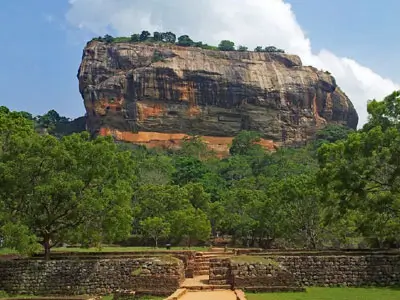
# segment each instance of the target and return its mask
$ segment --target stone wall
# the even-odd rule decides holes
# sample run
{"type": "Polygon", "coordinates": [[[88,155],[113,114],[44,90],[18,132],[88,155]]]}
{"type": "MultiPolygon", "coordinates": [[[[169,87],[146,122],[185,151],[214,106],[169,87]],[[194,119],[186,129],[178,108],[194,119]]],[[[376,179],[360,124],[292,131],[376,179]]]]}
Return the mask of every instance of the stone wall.
{"type": "Polygon", "coordinates": [[[0,261],[0,289],[10,293],[26,294],[53,295],[61,294],[66,295],[89,294],[107,294],[122,289],[164,295],[170,294],[176,290],[184,279],[184,265],[182,261],[172,257],[162,257],[158,258],[97,259],[85,260],[76,259],[72,260],[56,260],[52,261],[34,260],[20,260],[0,261]]]}
{"type": "Polygon", "coordinates": [[[239,255],[226,259],[218,258],[211,260],[210,269],[210,282],[220,283],[224,280],[235,288],[268,287],[287,286],[285,287],[314,286],[400,286],[400,255],[386,254],[384,255],[371,253],[367,255],[335,255],[324,256],[316,255],[283,255],[243,256],[241,260],[239,255]]]}
{"type": "Polygon", "coordinates": [[[235,262],[234,259],[231,263],[231,269],[232,283],[234,287],[239,289],[244,288],[248,289],[252,287],[295,287],[299,285],[295,280],[293,275],[278,263],[273,260],[264,260],[261,262],[235,262]]]}
{"type": "Polygon", "coordinates": [[[377,255],[349,256],[272,256],[268,258],[274,259],[278,262],[294,275],[295,279],[302,285],[307,286],[335,286],[339,285],[354,286],[389,286],[400,285],[400,255],[377,255]]]}
{"type": "Polygon", "coordinates": [[[209,283],[212,285],[217,285],[232,284],[231,267],[231,260],[228,258],[213,258],[209,260],[211,261],[210,262],[209,283]]]}

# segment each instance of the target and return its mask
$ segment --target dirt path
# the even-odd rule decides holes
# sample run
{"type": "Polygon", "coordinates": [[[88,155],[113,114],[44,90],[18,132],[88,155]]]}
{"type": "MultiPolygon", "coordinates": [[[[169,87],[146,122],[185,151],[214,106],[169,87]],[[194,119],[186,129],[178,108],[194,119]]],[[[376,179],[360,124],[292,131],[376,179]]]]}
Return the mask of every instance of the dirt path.
{"type": "Polygon", "coordinates": [[[224,290],[220,291],[198,291],[188,292],[179,300],[236,300],[236,295],[233,291],[229,290],[224,290]]]}

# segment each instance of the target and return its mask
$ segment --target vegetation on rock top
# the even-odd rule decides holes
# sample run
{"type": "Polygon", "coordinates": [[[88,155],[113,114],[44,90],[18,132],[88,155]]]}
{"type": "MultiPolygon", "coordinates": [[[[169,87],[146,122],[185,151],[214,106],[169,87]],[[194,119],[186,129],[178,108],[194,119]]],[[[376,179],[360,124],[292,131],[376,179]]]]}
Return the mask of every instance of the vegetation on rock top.
{"type": "MultiPolygon", "coordinates": [[[[163,43],[174,44],[179,46],[188,47],[196,47],[209,50],[230,51],[236,51],[243,52],[248,51],[248,47],[240,45],[235,48],[235,43],[231,41],[227,40],[222,40],[218,46],[213,46],[206,44],[202,42],[196,42],[191,39],[188,35],[184,35],[177,37],[174,33],[170,32],[154,32],[152,37],[151,32],[145,31],[140,34],[132,34],[131,37],[114,37],[108,34],[102,37],[97,37],[92,39],[92,41],[97,41],[104,42],[109,44],[114,43],[144,43],[148,42],[155,43],[163,43]]],[[[258,46],[253,50],[256,52],[281,53],[285,53],[285,51],[274,46],[268,46],[266,47],[258,46]]]]}

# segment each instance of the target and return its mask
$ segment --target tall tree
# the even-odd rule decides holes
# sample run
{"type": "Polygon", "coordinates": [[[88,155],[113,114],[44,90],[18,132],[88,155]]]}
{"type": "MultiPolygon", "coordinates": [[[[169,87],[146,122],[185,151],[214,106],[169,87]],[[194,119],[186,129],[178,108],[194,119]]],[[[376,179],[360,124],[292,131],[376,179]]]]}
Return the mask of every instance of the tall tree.
{"type": "MultiPolygon", "coordinates": [[[[6,150],[0,155],[0,206],[6,211],[2,216],[4,225],[2,229],[8,234],[13,227],[9,224],[17,225],[30,236],[34,236],[44,249],[46,259],[50,258],[50,249],[60,242],[87,242],[98,243],[104,241],[111,241],[125,237],[130,232],[131,220],[131,212],[130,201],[132,193],[133,174],[131,172],[133,166],[129,153],[117,151],[116,146],[110,138],[101,138],[91,141],[88,133],[70,135],[60,140],[48,135],[44,136],[33,134],[22,143],[6,150]]],[[[12,246],[19,248],[21,243],[27,240],[21,237],[20,241],[13,239],[5,242],[14,242],[12,246]]]]}
{"type": "Polygon", "coordinates": [[[398,239],[397,233],[400,227],[400,134],[397,127],[399,116],[396,107],[398,99],[398,93],[387,96],[381,103],[374,101],[369,103],[370,121],[365,127],[363,131],[350,134],[347,139],[331,144],[325,144],[319,148],[320,169],[319,174],[320,182],[327,193],[326,197],[327,201],[326,206],[335,209],[343,215],[354,211],[356,228],[366,237],[374,238],[382,247],[384,240],[398,239]]]}
{"type": "Polygon", "coordinates": [[[158,246],[158,242],[160,238],[167,237],[170,233],[170,224],[166,222],[163,218],[159,217],[150,217],[140,222],[143,231],[146,235],[154,240],[156,249],[158,246]]]}

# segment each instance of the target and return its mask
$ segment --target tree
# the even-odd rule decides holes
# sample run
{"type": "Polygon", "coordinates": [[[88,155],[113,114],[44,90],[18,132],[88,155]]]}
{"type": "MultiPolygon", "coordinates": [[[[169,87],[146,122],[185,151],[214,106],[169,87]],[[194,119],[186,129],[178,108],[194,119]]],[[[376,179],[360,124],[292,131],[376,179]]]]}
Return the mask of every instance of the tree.
{"type": "Polygon", "coordinates": [[[244,52],[248,51],[248,47],[239,45],[237,50],[240,52],[244,52]]]}
{"type": "Polygon", "coordinates": [[[146,31],[142,31],[142,33],[140,35],[139,40],[143,42],[144,41],[145,41],[151,36],[150,32],[146,31]]]}
{"type": "Polygon", "coordinates": [[[132,34],[131,37],[131,42],[139,42],[140,40],[140,35],[138,34],[132,34]]]}
{"type": "Polygon", "coordinates": [[[205,214],[202,210],[191,207],[190,208],[173,212],[171,216],[172,221],[171,230],[172,236],[177,240],[185,239],[188,247],[191,247],[194,241],[205,241],[209,239],[211,232],[211,227],[210,222],[205,214]]]}
{"type": "Polygon", "coordinates": [[[400,124],[400,91],[394,91],[393,93],[385,97],[382,101],[372,100],[368,102],[367,110],[369,115],[368,123],[365,124],[363,128],[364,130],[368,130],[373,128],[379,125],[384,131],[390,127],[394,127],[399,128],[400,124]]]}
{"type": "Polygon", "coordinates": [[[385,98],[383,102],[379,103],[375,101],[369,104],[370,120],[362,131],[349,134],[347,138],[334,143],[322,145],[318,151],[320,167],[319,181],[325,191],[325,206],[335,211],[337,215],[343,216],[351,212],[355,217],[355,225],[357,229],[364,237],[373,238],[382,246],[384,241],[391,239],[398,240],[397,232],[400,228],[400,165],[399,161],[400,153],[400,134],[396,124],[399,117],[393,104],[397,102],[397,97],[395,93],[385,98]]]}
{"type": "Polygon", "coordinates": [[[194,44],[193,40],[187,35],[183,35],[178,38],[178,40],[177,45],[187,47],[193,46],[194,44]]]}
{"type": "Polygon", "coordinates": [[[170,32],[165,32],[167,33],[162,33],[162,40],[166,42],[166,43],[170,43],[174,44],[176,41],[176,35],[174,33],[170,32]]]}
{"type": "Polygon", "coordinates": [[[218,45],[219,50],[224,51],[233,51],[235,50],[235,46],[234,42],[227,40],[222,40],[219,45],[219,47],[218,45]]]}
{"type": "MultiPolygon", "coordinates": [[[[10,224],[17,226],[27,232],[24,236],[35,236],[35,241],[39,242],[44,248],[45,258],[49,260],[51,248],[61,242],[99,243],[104,241],[108,242],[125,237],[129,234],[132,220],[130,202],[134,177],[131,172],[133,168],[130,153],[118,151],[111,138],[100,137],[92,141],[88,133],[76,134],[58,140],[54,136],[33,134],[21,143],[20,133],[16,133],[14,147],[6,149],[0,156],[0,207],[4,209],[2,231],[9,232],[10,224]]],[[[17,248],[28,239],[13,240],[13,247],[17,248]]]]}
{"type": "Polygon", "coordinates": [[[177,157],[174,163],[175,167],[175,171],[173,174],[173,182],[176,184],[184,185],[190,182],[197,182],[207,171],[205,167],[203,162],[196,158],[192,157],[177,157]]]}
{"type": "Polygon", "coordinates": [[[346,139],[347,136],[353,131],[352,129],[345,126],[333,124],[330,124],[318,131],[317,130],[316,137],[316,146],[318,147],[324,143],[332,143],[337,141],[340,140],[346,139]]]}
{"type": "Polygon", "coordinates": [[[258,132],[248,131],[241,131],[233,140],[230,148],[229,151],[231,155],[248,155],[255,151],[259,151],[262,150],[261,146],[256,143],[261,141],[260,135],[258,132]]]}
{"type": "Polygon", "coordinates": [[[261,46],[257,46],[254,50],[256,52],[263,52],[264,51],[262,47],[261,46]]]}
{"type": "Polygon", "coordinates": [[[207,213],[209,209],[210,205],[210,194],[207,193],[204,189],[203,185],[199,183],[189,183],[183,187],[187,192],[188,198],[193,207],[197,209],[201,209],[203,211],[207,213]]]}
{"type": "Polygon", "coordinates": [[[114,40],[114,38],[110,35],[106,34],[103,38],[103,41],[108,44],[113,42],[114,40]]]}
{"type": "Polygon", "coordinates": [[[155,32],[154,31],[153,36],[154,41],[162,41],[162,34],[159,32],[155,32]]]}
{"type": "Polygon", "coordinates": [[[201,137],[197,136],[193,136],[189,137],[185,137],[182,142],[180,153],[184,156],[191,156],[200,159],[206,158],[211,156],[212,154],[207,145],[202,139],[201,137]]]}
{"type": "Polygon", "coordinates": [[[154,240],[156,249],[158,246],[158,241],[159,239],[164,237],[168,237],[168,236],[170,232],[170,226],[163,218],[157,217],[148,217],[140,223],[143,231],[146,235],[154,240]]]}

